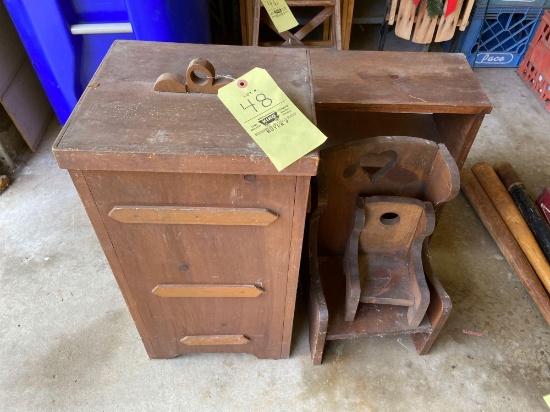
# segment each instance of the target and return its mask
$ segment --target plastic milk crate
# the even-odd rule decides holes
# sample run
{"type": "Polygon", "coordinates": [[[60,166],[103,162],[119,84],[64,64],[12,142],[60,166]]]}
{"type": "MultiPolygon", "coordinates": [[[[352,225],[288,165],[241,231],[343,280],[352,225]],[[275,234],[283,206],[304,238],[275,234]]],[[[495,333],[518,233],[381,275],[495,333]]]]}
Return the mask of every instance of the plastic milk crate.
{"type": "Polygon", "coordinates": [[[542,7],[490,7],[477,6],[473,12],[469,28],[459,39],[457,51],[464,53],[472,67],[517,67],[523,58],[532,36],[535,31],[543,11],[542,7]]]}
{"type": "MultiPolygon", "coordinates": [[[[545,6],[545,1],[545,0],[477,0],[475,3],[478,8],[482,6],[486,7],[489,2],[489,7],[515,7],[520,8],[531,7],[536,8],[545,6]]],[[[546,0],[546,2],[550,4],[550,0],[546,0]]]]}
{"type": "Polygon", "coordinates": [[[524,59],[519,66],[518,73],[535,95],[543,104],[548,112],[550,112],[550,10],[546,10],[541,22],[532,40],[524,59]]]}

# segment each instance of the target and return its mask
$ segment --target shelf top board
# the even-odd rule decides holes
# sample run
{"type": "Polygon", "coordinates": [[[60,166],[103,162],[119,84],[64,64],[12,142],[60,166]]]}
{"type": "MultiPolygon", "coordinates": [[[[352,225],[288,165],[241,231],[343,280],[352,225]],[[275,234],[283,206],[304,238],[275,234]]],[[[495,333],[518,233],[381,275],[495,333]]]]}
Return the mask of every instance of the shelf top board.
{"type": "Polygon", "coordinates": [[[169,72],[178,73],[184,76],[190,61],[198,57],[209,59],[218,74],[230,75],[235,78],[257,67],[265,68],[280,87],[301,111],[315,123],[315,111],[307,51],[302,49],[271,49],[231,46],[144,42],[140,41],[115,41],[92,79],[54,145],[54,152],[60,167],[69,169],[212,173],[302,175],[315,175],[318,163],[318,152],[313,152],[303,157],[279,173],[265,154],[223,105],[215,94],[155,92],[154,87],[155,81],[161,74],[169,72]]]}
{"type": "Polygon", "coordinates": [[[492,106],[463,54],[359,51],[311,50],[310,55],[316,107],[319,110],[352,110],[380,112],[439,113],[464,114],[487,114],[491,112],[492,106]]]}

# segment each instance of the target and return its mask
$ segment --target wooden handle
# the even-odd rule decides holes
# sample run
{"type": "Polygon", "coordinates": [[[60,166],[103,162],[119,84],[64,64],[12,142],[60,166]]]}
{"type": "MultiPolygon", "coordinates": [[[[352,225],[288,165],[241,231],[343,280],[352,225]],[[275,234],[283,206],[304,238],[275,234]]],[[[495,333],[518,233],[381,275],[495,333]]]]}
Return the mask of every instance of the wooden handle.
{"type": "Polygon", "coordinates": [[[184,344],[192,346],[235,345],[239,345],[246,344],[251,341],[249,338],[243,335],[201,335],[197,336],[187,336],[179,340],[184,344]]]}
{"type": "Polygon", "coordinates": [[[226,208],[204,207],[160,206],[115,206],[109,213],[109,217],[122,223],[145,224],[162,224],[235,225],[239,225],[266,226],[274,222],[279,216],[268,209],[256,208],[226,208]]]}
{"type": "Polygon", "coordinates": [[[165,73],[159,76],[155,83],[154,90],[160,92],[185,93],[200,93],[217,94],[218,89],[230,83],[230,79],[224,77],[216,78],[214,66],[206,59],[201,58],[192,59],[187,69],[185,77],[177,73],[165,73]]]}
{"type": "Polygon", "coordinates": [[[505,162],[500,162],[494,165],[495,171],[507,188],[510,195],[535,237],[547,260],[550,261],[550,227],[539,209],[527,191],[521,180],[509,163],[505,162]]]}
{"type": "Polygon", "coordinates": [[[476,177],[519,245],[548,292],[550,290],[550,266],[537,242],[506,189],[491,166],[484,161],[475,165],[472,169],[476,177]]]}
{"type": "Polygon", "coordinates": [[[474,175],[470,169],[463,168],[461,172],[461,186],[462,190],[477,213],[485,227],[489,232],[515,273],[529,293],[545,319],[550,326],[550,299],[524,254],[500,215],[474,175]]]}
{"type": "Polygon", "coordinates": [[[163,92],[182,93],[186,93],[187,89],[185,79],[182,75],[175,73],[164,73],[158,77],[155,83],[154,90],[156,91],[163,92]]]}
{"type": "Polygon", "coordinates": [[[152,291],[152,293],[160,297],[198,298],[250,298],[257,297],[263,294],[264,290],[255,285],[188,285],[166,284],[159,284],[152,291]]]}
{"type": "Polygon", "coordinates": [[[497,163],[493,166],[495,171],[506,188],[508,189],[515,184],[522,184],[521,180],[510,164],[507,162],[502,161],[497,163]]]}
{"type": "Polygon", "coordinates": [[[221,77],[223,78],[216,79],[214,66],[206,59],[202,58],[195,58],[190,63],[186,72],[186,85],[188,93],[198,93],[217,94],[218,89],[231,82],[231,80],[221,77]],[[197,75],[197,72],[201,73],[201,77],[197,75]]]}

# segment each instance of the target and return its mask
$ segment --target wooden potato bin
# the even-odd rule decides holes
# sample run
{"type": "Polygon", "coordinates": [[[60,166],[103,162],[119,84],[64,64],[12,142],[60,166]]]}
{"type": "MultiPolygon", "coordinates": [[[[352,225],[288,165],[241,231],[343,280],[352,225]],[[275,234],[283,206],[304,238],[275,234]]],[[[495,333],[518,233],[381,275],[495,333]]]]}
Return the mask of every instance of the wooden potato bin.
{"type": "Polygon", "coordinates": [[[60,167],[68,169],[109,262],[150,358],[171,358],[181,354],[203,352],[240,352],[252,354],[259,358],[288,358],[289,352],[310,175],[316,175],[319,155],[311,153],[279,172],[214,94],[188,93],[163,93],[154,91],[155,81],[160,74],[170,72],[183,74],[192,58],[202,57],[212,62],[218,73],[237,77],[256,67],[264,67],[288,96],[309,119],[316,121],[307,50],[244,49],[235,47],[117,41],[111,48],[54,145],[54,152],[60,167]]]}

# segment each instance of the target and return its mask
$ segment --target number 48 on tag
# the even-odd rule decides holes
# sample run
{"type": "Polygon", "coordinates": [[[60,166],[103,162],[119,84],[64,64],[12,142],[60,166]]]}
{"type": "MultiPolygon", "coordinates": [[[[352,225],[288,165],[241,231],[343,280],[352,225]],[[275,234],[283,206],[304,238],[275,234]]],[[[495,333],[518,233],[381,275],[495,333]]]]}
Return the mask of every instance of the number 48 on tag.
{"type": "Polygon", "coordinates": [[[255,68],[237,80],[219,89],[218,96],[223,103],[247,132],[251,136],[267,155],[279,171],[313,150],[322,144],[327,139],[298,109],[263,68],[255,68]]]}
{"type": "MultiPolygon", "coordinates": [[[[255,98],[256,102],[261,104],[263,108],[268,108],[272,103],[272,99],[269,99],[265,94],[261,93],[260,93],[255,96],[255,98]]],[[[251,107],[257,112],[259,111],[256,108],[256,103],[253,103],[248,97],[247,101],[248,100],[249,105],[245,107],[241,102],[241,107],[245,110],[251,107]]],[[[253,93],[254,92],[249,92],[244,96],[246,97],[253,93]]]]}

